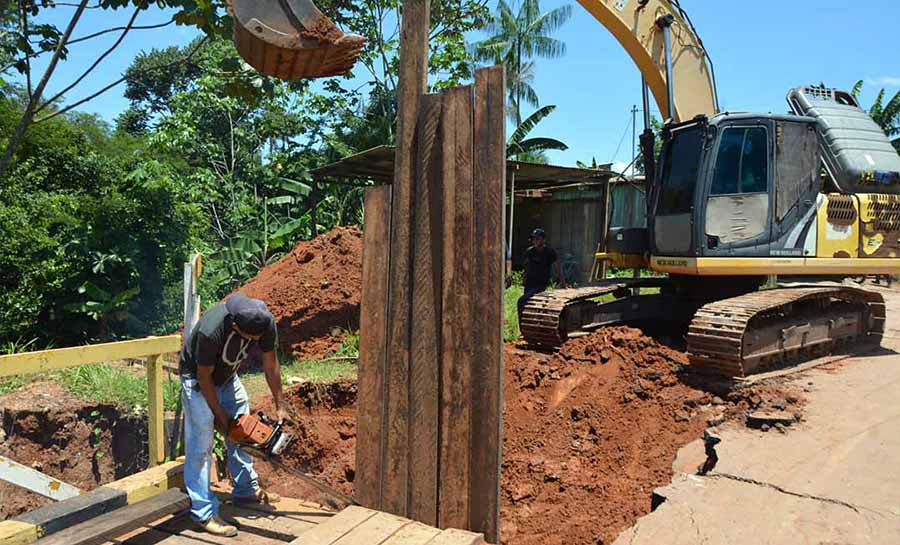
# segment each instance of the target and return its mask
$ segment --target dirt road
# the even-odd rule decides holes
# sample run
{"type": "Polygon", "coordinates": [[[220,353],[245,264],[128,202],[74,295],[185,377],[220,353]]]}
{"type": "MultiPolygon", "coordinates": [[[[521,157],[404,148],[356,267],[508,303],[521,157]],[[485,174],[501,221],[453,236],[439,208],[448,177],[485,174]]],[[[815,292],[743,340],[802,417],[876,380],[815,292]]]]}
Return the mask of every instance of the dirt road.
{"type": "MultiPolygon", "coordinates": [[[[719,430],[718,463],[707,476],[678,473],[671,484],[658,491],[667,501],[620,535],[615,545],[727,543],[732,544],[871,544],[900,543],[900,290],[884,291],[888,306],[888,331],[881,350],[803,372],[789,379],[803,391],[807,401],[802,423],[784,433],[751,430],[735,422],[719,430]]],[[[697,450],[697,444],[686,447],[684,457],[697,450]]]]}

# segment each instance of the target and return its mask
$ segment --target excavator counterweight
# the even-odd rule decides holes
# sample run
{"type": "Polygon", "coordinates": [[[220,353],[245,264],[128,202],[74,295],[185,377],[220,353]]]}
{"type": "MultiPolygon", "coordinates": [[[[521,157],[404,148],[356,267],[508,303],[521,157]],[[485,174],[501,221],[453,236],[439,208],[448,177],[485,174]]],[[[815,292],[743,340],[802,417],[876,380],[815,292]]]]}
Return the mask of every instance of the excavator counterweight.
{"type": "Polygon", "coordinates": [[[292,80],[336,76],[346,73],[353,67],[361,52],[366,40],[361,36],[344,33],[309,0],[229,0],[228,7],[234,18],[234,43],[242,58],[255,69],[263,74],[285,80],[292,80]]]}

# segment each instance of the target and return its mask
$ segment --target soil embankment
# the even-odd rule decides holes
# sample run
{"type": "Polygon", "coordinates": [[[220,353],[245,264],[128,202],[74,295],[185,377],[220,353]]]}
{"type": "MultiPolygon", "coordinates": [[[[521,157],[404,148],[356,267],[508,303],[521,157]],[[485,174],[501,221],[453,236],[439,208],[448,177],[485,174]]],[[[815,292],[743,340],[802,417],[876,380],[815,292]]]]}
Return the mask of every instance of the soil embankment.
{"type": "MultiPolygon", "coordinates": [[[[148,465],[146,417],[124,412],[112,405],[87,402],[74,397],[57,384],[48,382],[36,382],[0,398],[0,454],[84,490],[89,490],[144,469],[148,465]]],[[[0,480],[0,521],[54,502],[49,499],[0,480]]]]}

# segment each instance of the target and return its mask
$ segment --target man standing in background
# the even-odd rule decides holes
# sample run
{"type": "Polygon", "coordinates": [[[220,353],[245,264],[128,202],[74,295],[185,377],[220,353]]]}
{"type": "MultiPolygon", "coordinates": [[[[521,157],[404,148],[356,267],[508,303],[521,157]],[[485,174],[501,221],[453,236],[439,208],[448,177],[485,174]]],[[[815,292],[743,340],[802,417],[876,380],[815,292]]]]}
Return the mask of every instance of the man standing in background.
{"type": "Polygon", "coordinates": [[[531,239],[532,244],[526,251],[524,257],[524,294],[517,302],[519,319],[521,323],[522,312],[528,301],[535,295],[548,289],[551,278],[551,272],[554,268],[561,285],[565,285],[557,253],[554,249],[546,245],[546,235],[544,229],[537,228],[532,232],[531,239]]]}

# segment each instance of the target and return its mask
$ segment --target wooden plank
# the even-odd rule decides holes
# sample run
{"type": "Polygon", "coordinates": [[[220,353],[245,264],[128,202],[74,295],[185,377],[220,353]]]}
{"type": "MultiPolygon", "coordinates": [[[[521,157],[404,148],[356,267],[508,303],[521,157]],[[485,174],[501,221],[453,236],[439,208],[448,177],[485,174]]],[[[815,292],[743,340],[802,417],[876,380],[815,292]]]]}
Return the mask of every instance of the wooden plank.
{"type": "Polygon", "coordinates": [[[176,489],[172,489],[153,498],[109,512],[65,529],[38,541],[39,545],[99,545],[110,539],[131,531],[168,514],[174,513],[189,508],[190,500],[186,494],[176,489]]]}
{"type": "Polygon", "coordinates": [[[172,488],[181,488],[183,484],[183,473],[184,469],[183,458],[179,460],[165,463],[105,485],[105,488],[119,490],[127,494],[127,503],[132,504],[154,496],[172,488]]]}
{"type": "Polygon", "coordinates": [[[162,337],[150,337],[141,339],[93,345],[47,350],[0,356],[0,377],[37,373],[94,363],[114,361],[130,358],[146,357],[150,355],[177,352],[181,346],[181,335],[171,335],[162,337]]]}
{"type": "Polygon", "coordinates": [[[61,530],[124,506],[127,504],[127,496],[125,492],[102,486],[79,496],[53,504],[47,505],[15,517],[14,520],[34,524],[39,527],[39,535],[46,536],[61,530]]]}
{"type": "Polygon", "coordinates": [[[361,296],[358,380],[356,465],[356,474],[354,482],[355,498],[361,505],[375,509],[381,509],[382,442],[383,438],[382,419],[384,398],[385,356],[387,331],[388,273],[390,268],[391,186],[381,186],[367,189],[365,195],[365,220],[363,242],[362,292],[361,296]]]}
{"type": "Polygon", "coordinates": [[[330,545],[377,514],[377,511],[357,506],[352,506],[345,509],[327,521],[310,530],[291,542],[291,545],[330,545]]]}
{"type": "MultiPolygon", "coordinates": [[[[285,541],[254,533],[252,528],[240,530],[237,536],[232,538],[216,536],[203,531],[189,516],[177,518],[155,527],[155,529],[167,534],[202,542],[206,545],[283,545],[285,541]]],[[[151,544],[139,543],[133,545],[149,545],[151,544]]]]}
{"type": "Polygon", "coordinates": [[[430,26],[430,0],[404,0],[401,27],[399,80],[397,94],[398,105],[397,142],[394,182],[392,188],[391,253],[389,281],[388,327],[384,405],[386,409],[382,427],[385,438],[382,449],[382,509],[404,516],[408,512],[409,442],[409,389],[411,302],[410,295],[411,271],[411,214],[414,205],[415,139],[419,102],[427,87],[428,55],[428,37],[430,26]]]}
{"type": "Polygon", "coordinates": [[[473,210],[474,205],[472,159],[473,146],[472,125],[473,108],[472,87],[460,87],[447,91],[442,124],[443,147],[444,211],[443,265],[442,310],[440,317],[442,328],[441,380],[435,390],[440,398],[440,491],[439,522],[432,525],[443,527],[468,527],[469,470],[471,387],[471,369],[474,361],[473,332],[478,328],[473,310],[473,241],[474,233],[473,210]]]}
{"type": "Polygon", "coordinates": [[[76,487],[38,471],[32,468],[18,463],[4,456],[0,456],[0,479],[57,501],[68,499],[79,495],[83,492],[76,487]]]}
{"type": "Polygon", "coordinates": [[[437,524],[438,480],[438,440],[440,361],[442,238],[442,151],[440,130],[443,99],[441,95],[426,95],[421,102],[417,147],[417,172],[414,189],[415,199],[413,238],[413,272],[411,309],[413,318],[411,324],[409,403],[410,419],[409,446],[409,509],[406,516],[433,526],[437,524]]]}
{"type": "MultiPolygon", "coordinates": [[[[278,502],[267,504],[260,504],[254,503],[242,505],[241,508],[261,513],[267,515],[272,515],[283,518],[288,518],[318,525],[331,519],[336,513],[324,509],[319,505],[314,503],[292,498],[282,497],[278,502]]],[[[226,493],[220,493],[216,490],[218,496],[223,502],[228,502],[232,501],[231,495],[226,493]]]]}
{"type": "Polygon", "coordinates": [[[484,533],[488,542],[499,543],[501,435],[502,429],[502,350],[504,258],[503,241],[505,171],[505,74],[502,66],[476,70],[475,97],[475,208],[475,272],[474,311],[480,326],[473,328],[476,356],[472,379],[473,388],[472,407],[473,436],[478,438],[477,448],[472,448],[470,458],[469,529],[484,533]]]}
{"type": "Polygon", "coordinates": [[[146,369],[148,386],[148,443],[150,462],[151,467],[165,462],[164,402],[163,397],[163,379],[162,368],[163,362],[161,354],[148,356],[146,369]]]}
{"type": "Polygon", "coordinates": [[[212,540],[202,539],[195,539],[190,537],[173,534],[153,528],[146,528],[142,531],[126,536],[121,539],[112,541],[111,544],[120,545],[209,545],[212,540]]]}
{"type": "Polygon", "coordinates": [[[318,523],[300,519],[280,516],[274,513],[270,513],[239,507],[229,504],[222,504],[221,513],[225,519],[236,523],[240,531],[247,532],[256,535],[284,541],[291,541],[302,534],[318,525],[318,523]]]}
{"type": "Polygon", "coordinates": [[[432,539],[427,545],[480,545],[484,543],[483,535],[457,529],[448,529],[443,531],[432,539]]]}
{"type": "Polygon", "coordinates": [[[0,545],[27,545],[37,540],[38,536],[38,526],[34,524],[13,520],[0,521],[0,545]]]}
{"type": "Polygon", "coordinates": [[[379,512],[355,528],[333,543],[333,545],[379,545],[389,538],[405,526],[411,523],[411,520],[386,513],[379,512]]]}
{"type": "Polygon", "coordinates": [[[403,527],[387,539],[380,545],[423,545],[442,532],[436,528],[417,522],[411,522],[403,527]]]}

